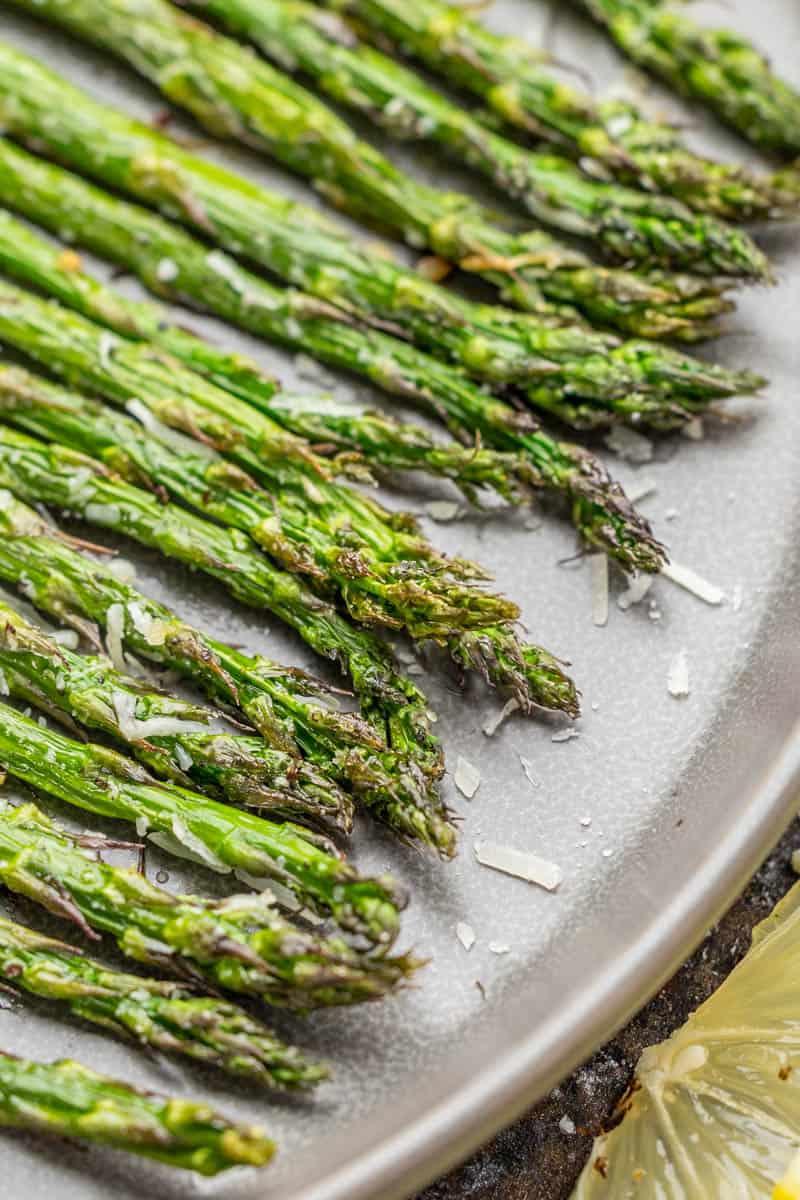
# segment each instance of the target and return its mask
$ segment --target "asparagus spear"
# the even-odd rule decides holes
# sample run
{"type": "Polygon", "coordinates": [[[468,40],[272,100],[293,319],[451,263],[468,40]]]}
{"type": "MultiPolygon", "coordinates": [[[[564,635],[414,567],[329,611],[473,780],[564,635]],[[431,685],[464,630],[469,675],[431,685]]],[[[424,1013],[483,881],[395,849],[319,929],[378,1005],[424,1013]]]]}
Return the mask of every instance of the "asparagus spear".
{"type": "MultiPolygon", "coordinates": [[[[527,393],[533,404],[578,427],[599,427],[625,416],[639,424],[664,429],[680,424],[705,407],[709,401],[761,386],[764,380],[753,374],[711,366],[655,344],[635,341],[608,348],[598,355],[578,330],[571,331],[569,347],[564,329],[561,347],[552,346],[547,375],[527,393]]],[[[0,269],[62,300],[68,306],[127,336],[136,319],[136,306],[84,273],[63,269],[63,253],[0,208],[0,269]]],[[[282,424],[287,425],[273,385],[243,386],[243,368],[238,365],[231,390],[282,424]]],[[[205,405],[216,415],[213,425],[197,410],[195,394],[191,396],[193,407],[188,417],[176,418],[173,405],[167,405],[168,421],[191,430],[196,424],[207,435],[224,436],[224,446],[232,445],[236,433],[219,433],[219,397],[214,405],[205,393],[205,405]]],[[[170,350],[169,325],[150,320],[156,327],[152,340],[170,350]]],[[[273,429],[252,445],[253,452],[263,453],[273,429]]],[[[240,429],[252,439],[255,431],[246,413],[240,429]]],[[[243,464],[253,469],[253,459],[248,457],[243,464]]],[[[178,330],[182,342],[193,340],[178,330]]],[[[103,360],[108,373],[108,353],[103,360]]],[[[228,419],[241,415],[236,409],[228,419]]]]}
{"type": "MultiPolygon", "coordinates": [[[[174,784],[157,782],[142,766],[99,744],[77,742],[45,727],[0,702],[0,761],[10,774],[34,788],[74,806],[105,817],[135,822],[139,835],[148,834],[156,843],[224,874],[234,872],[254,880],[277,879],[294,893],[300,904],[333,916],[341,927],[376,944],[389,944],[399,933],[399,911],[408,899],[391,877],[365,878],[330,851],[330,844],[289,823],[276,823],[234,808],[174,784]]],[[[53,660],[49,680],[41,656],[3,650],[0,659],[12,695],[58,692],[57,673],[62,672],[65,690],[73,690],[72,675],[81,673],[53,660]]],[[[112,711],[125,712],[125,692],[117,691],[115,678],[107,679],[104,702],[112,711]]],[[[83,707],[65,700],[63,708],[80,719],[83,707]]]]}
{"type": "MultiPolygon", "coordinates": [[[[299,579],[274,567],[241,532],[220,528],[174,506],[162,505],[152,494],[122,482],[89,457],[40,443],[4,428],[0,433],[1,474],[7,485],[35,502],[51,503],[162,551],[221,580],[239,601],[273,612],[300,633],[304,640],[324,657],[337,661],[348,670],[369,714],[376,713],[394,721],[393,734],[396,739],[404,726],[409,750],[423,725],[423,700],[417,688],[397,676],[387,650],[373,636],[348,624],[329,603],[312,594],[299,579]]],[[[429,740],[420,745],[420,761],[435,772],[438,759],[429,740]]]]}
{"type": "Polygon", "coordinates": [[[0,1125],[96,1142],[210,1176],[236,1166],[264,1166],[274,1154],[275,1146],[258,1127],[232,1123],[206,1105],[147,1092],[98,1073],[70,1059],[46,1064],[0,1052],[0,1125]]]}
{"type": "MultiPolygon", "coordinates": [[[[29,227],[0,208],[0,265],[7,274],[40,290],[92,320],[124,336],[155,343],[215,385],[260,409],[294,434],[312,441],[316,452],[335,456],[334,467],[359,480],[370,481],[369,467],[375,464],[388,469],[420,469],[452,479],[472,501],[481,488],[491,488],[510,501],[518,499],[517,475],[525,473],[518,458],[477,445],[468,448],[456,442],[438,443],[424,429],[394,420],[388,414],[360,410],[355,404],[345,407],[326,395],[311,397],[282,393],[276,380],[265,374],[256,361],[218,349],[172,322],[166,309],[154,303],[130,300],[84,271],[79,254],[59,247],[36,235],[29,227]]],[[[7,150],[12,158],[19,155],[9,144],[0,142],[0,156],[7,150]]]]}
{"type": "MultiPolygon", "coordinates": [[[[402,836],[432,846],[447,858],[455,852],[455,833],[445,806],[430,787],[418,759],[430,759],[433,749],[424,726],[419,725],[417,758],[389,749],[373,723],[318,703],[323,687],[304,673],[259,656],[250,656],[211,638],[185,622],[166,606],[155,602],[76,549],[67,538],[7,491],[0,493],[0,578],[18,587],[37,607],[98,644],[97,629],[106,630],[110,648],[121,662],[124,648],[143,660],[165,666],[201,688],[218,703],[238,713],[260,731],[269,744],[306,759],[329,776],[347,784],[365,806],[402,836]]],[[[401,717],[388,723],[394,742],[406,747],[420,714],[418,706],[409,702],[407,714],[402,707],[408,693],[401,690],[404,679],[387,674],[383,682],[401,717]]]]}
{"type": "Polygon", "coordinates": [[[584,449],[554,440],[537,428],[531,419],[478,388],[457,371],[402,341],[343,320],[341,312],[302,294],[278,291],[218,251],[212,251],[160,217],[107,195],[65,171],[31,158],[0,139],[0,190],[5,189],[4,199],[50,227],[63,232],[135,273],[153,290],[221,317],[251,333],[295,347],[306,347],[322,360],[363,375],[390,393],[432,408],[456,434],[472,441],[477,434],[489,445],[523,456],[529,484],[564,496],[570,505],[573,521],[586,541],[617,557],[630,570],[658,571],[664,552],[653,539],[648,525],[635,511],[598,461],[584,449]]]}
{"type": "Polygon", "coordinates": [[[32,804],[13,807],[4,802],[0,810],[0,878],[10,890],[27,896],[53,913],[74,922],[85,932],[110,932],[123,954],[176,976],[262,997],[273,1005],[306,1011],[315,1007],[357,1003],[382,998],[419,965],[408,956],[378,957],[361,953],[340,938],[307,931],[281,917],[267,892],[231,896],[218,900],[166,892],[133,869],[111,867],[95,855],[111,842],[101,837],[68,834],[32,804]]]}
{"type": "MultiPolygon", "coordinates": [[[[451,356],[459,345],[461,361],[469,361],[471,370],[489,371],[496,361],[508,365],[507,337],[519,328],[519,319],[507,311],[472,305],[377,256],[362,252],[328,226],[317,213],[271,196],[248,181],[192,156],[153,131],[97,103],[25,55],[0,44],[0,123],[10,135],[187,223],[243,257],[252,258],[291,283],[302,285],[327,303],[334,301],[341,312],[380,324],[381,328],[405,332],[451,356]],[[487,349],[495,332],[506,334],[502,355],[487,349]]],[[[540,277],[550,273],[553,263],[552,245],[535,234],[521,239],[512,247],[481,244],[478,256],[471,242],[467,254],[452,246],[454,260],[496,273],[517,300],[539,304],[536,282],[519,276],[523,266],[540,266],[540,277]]],[[[655,309],[659,297],[681,310],[680,297],[687,299],[692,316],[704,319],[708,314],[703,291],[679,281],[643,294],[640,277],[627,273],[622,281],[579,269],[574,282],[579,294],[595,295],[598,305],[614,312],[621,298],[624,310],[655,309]]],[[[572,281],[557,273],[556,287],[573,295],[572,281]]],[[[570,261],[577,269],[586,267],[580,255],[570,261]]],[[[670,326],[674,312],[664,319],[670,326]]]]}
{"type": "MultiPolygon", "coordinates": [[[[466,245],[486,222],[469,198],[440,192],[412,181],[367,143],[359,142],[349,127],[318,99],[231,40],[181,14],[164,0],[14,0],[18,7],[55,22],[88,41],[118,55],[215,134],[236,138],[276,156],[283,164],[313,180],[318,189],[354,215],[399,231],[414,245],[420,241],[447,259],[485,252],[487,239],[466,245]],[[449,226],[444,247],[439,243],[441,226],[449,226]]],[[[589,179],[567,159],[529,151],[497,135],[454,107],[439,144],[484,173],[501,191],[518,199],[538,221],[590,239],[615,260],[689,269],[705,274],[768,278],[769,263],[749,237],[704,214],[694,214],[676,201],[589,179]]]]}
{"type": "Polygon", "coordinates": [[[682,14],[652,0],[573,0],[607,30],[617,45],[635,62],[664,79],[682,94],[705,103],[724,121],[759,148],[788,156],[800,155],[800,92],[773,72],[767,59],[744,37],[728,29],[703,28],[682,14]]]}
{"type": "Polygon", "coordinates": [[[8,690],[71,726],[73,719],[88,728],[101,730],[126,744],[134,755],[161,778],[259,812],[273,820],[303,821],[339,834],[350,834],[353,822],[353,800],[312,764],[287,751],[270,748],[261,737],[210,730],[215,714],[208,708],[152,690],[139,681],[114,669],[106,658],[81,656],[59,645],[0,600],[0,668],[8,690]]]}
{"type": "MultiPolygon", "coordinates": [[[[459,663],[466,664],[459,642],[472,630],[480,630],[486,654],[473,653],[469,661],[490,683],[509,689],[526,712],[536,704],[576,711],[575,689],[552,656],[537,647],[521,648],[512,625],[519,611],[511,602],[460,582],[476,570],[469,563],[437,557],[420,539],[402,538],[408,555],[391,554],[391,533],[376,522],[371,542],[356,540],[358,509],[350,497],[324,496],[324,483],[307,477],[288,487],[281,470],[270,474],[256,463],[270,490],[263,493],[246,474],[200,447],[168,445],[159,440],[159,427],[151,438],[131,419],[114,418],[101,408],[30,377],[16,388],[13,375],[2,391],[5,416],[48,437],[56,437],[79,451],[89,449],[133,480],[177,496],[233,528],[241,530],[295,573],[308,575],[329,594],[339,594],[356,620],[406,629],[415,639],[434,639],[447,647],[459,663]]],[[[103,354],[101,330],[25,293],[7,297],[8,288],[0,284],[0,338],[75,376],[80,372],[115,401],[126,393],[138,415],[145,392],[137,390],[137,375],[116,370],[117,352],[103,354]],[[92,336],[96,344],[82,360],[81,351],[92,336]]],[[[258,576],[261,568],[252,544],[240,544],[240,568],[258,576]]],[[[168,374],[176,369],[164,364],[164,391],[169,391],[168,374]]],[[[138,346],[127,344],[118,359],[138,346]]]]}
{"type": "MultiPolygon", "coordinates": [[[[546,68],[546,55],[525,39],[495,34],[473,19],[465,8],[438,0],[325,0],[328,7],[348,14],[374,40],[397,47],[457,87],[481,98],[494,119],[565,155],[591,163],[593,172],[675,197],[695,209],[732,221],[782,217],[798,208],[798,190],[736,164],[721,163],[690,151],[676,128],[650,119],[628,101],[601,101],[567,84],[546,68]]],[[[279,65],[301,70],[336,100],[357,107],[392,136],[411,138],[442,136],[428,124],[439,115],[429,101],[430,90],[386,54],[364,44],[349,24],[303,0],[178,0],[184,5],[204,12],[252,40],[269,56],[284,55],[279,65]]]]}
{"type": "Polygon", "coordinates": [[[307,1090],[329,1075],[324,1065],[306,1062],[297,1048],[284,1044],[268,1027],[237,1005],[218,997],[198,996],[180,983],[134,975],[111,969],[72,946],[40,934],[16,922],[0,917],[0,978],[5,986],[64,1004],[73,1015],[162,1052],[177,1053],[268,1086],[293,1092],[307,1090]]]}

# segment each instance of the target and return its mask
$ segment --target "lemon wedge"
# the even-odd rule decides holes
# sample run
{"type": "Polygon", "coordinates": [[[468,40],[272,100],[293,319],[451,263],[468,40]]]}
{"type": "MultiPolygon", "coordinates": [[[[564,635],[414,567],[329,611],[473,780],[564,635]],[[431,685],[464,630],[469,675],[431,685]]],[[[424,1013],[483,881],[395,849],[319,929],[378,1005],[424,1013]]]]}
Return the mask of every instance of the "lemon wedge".
{"type": "Polygon", "coordinates": [[[772,1200],[800,1200],[800,1153],[793,1158],[784,1177],[776,1186],[773,1193],[772,1200]]]}
{"type": "Polygon", "coordinates": [[[800,1200],[800,887],[799,883],[754,932],[751,950],[718,990],[668,1041],[644,1050],[632,1086],[621,1103],[615,1128],[596,1140],[589,1160],[576,1186],[572,1200],[800,1200]]]}

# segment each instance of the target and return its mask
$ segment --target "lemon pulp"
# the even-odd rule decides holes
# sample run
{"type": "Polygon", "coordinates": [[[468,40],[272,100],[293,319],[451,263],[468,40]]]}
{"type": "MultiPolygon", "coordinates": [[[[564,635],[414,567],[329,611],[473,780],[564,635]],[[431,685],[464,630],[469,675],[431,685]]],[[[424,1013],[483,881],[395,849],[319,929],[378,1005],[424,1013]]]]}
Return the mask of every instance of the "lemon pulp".
{"type": "Polygon", "coordinates": [[[667,1041],[644,1051],[637,1068],[634,1084],[620,1105],[617,1127],[595,1141],[592,1153],[572,1196],[577,1200],[800,1200],[800,883],[754,932],[751,950],[712,997],[667,1041]]]}

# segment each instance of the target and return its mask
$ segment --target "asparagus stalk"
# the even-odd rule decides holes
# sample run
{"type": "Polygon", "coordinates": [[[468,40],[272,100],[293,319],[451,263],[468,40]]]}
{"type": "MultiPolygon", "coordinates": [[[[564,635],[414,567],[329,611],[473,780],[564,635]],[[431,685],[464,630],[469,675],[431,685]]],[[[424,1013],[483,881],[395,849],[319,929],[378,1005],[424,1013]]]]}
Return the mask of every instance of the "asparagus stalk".
{"type": "MultiPolygon", "coordinates": [[[[377,714],[393,720],[393,737],[397,739],[403,726],[407,729],[402,749],[412,749],[423,719],[423,697],[413,685],[399,678],[387,650],[373,636],[350,625],[331,604],[311,593],[299,579],[273,566],[243,533],[218,527],[176,507],[162,504],[148,492],[123,482],[88,457],[56,446],[49,447],[5,428],[0,431],[0,472],[5,484],[33,502],[43,502],[83,516],[92,523],[130,537],[201,570],[224,583],[235,598],[254,607],[271,611],[300,633],[304,640],[324,657],[340,663],[349,672],[370,716],[377,714]]],[[[420,763],[436,773],[439,758],[428,739],[419,748],[420,763]]]]}
{"type": "MultiPolygon", "coordinates": [[[[519,611],[511,602],[459,582],[474,569],[458,560],[437,560],[421,541],[405,538],[401,545],[421,548],[417,559],[390,558],[385,530],[376,525],[372,545],[355,540],[354,503],[337,504],[335,496],[324,497],[322,483],[306,478],[290,492],[279,472],[268,479],[269,493],[260,491],[247,475],[199,447],[173,446],[160,441],[158,427],[150,437],[132,420],[106,414],[106,410],[27,375],[18,387],[14,374],[3,387],[3,407],[6,417],[47,437],[55,437],[78,451],[88,450],[131,479],[180,498],[233,528],[250,534],[251,538],[295,573],[308,574],[328,592],[339,594],[356,620],[406,629],[415,639],[434,639],[447,647],[461,664],[460,641],[470,630],[479,630],[488,652],[469,661],[490,683],[509,689],[526,712],[537,704],[576,712],[576,692],[553,657],[537,647],[521,648],[511,625],[519,611]],[[306,495],[321,501],[318,515],[305,503],[306,495]]],[[[6,288],[0,284],[0,338],[75,376],[80,370],[80,341],[96,337],[87,378],[116,400],[120,373],[109,369],[109,354],[103,355],[101,330],[23,292],[6,305],[6,288]]],[[[140,402],[135,374],[122,381],[138,414],[140,402]]],[[[240,569],[246,569],[248,545],[242,544],[240,569]]],[[[257,558],[252,564],[254,575],[260,573],[257,558]]]]}
{"type": "MultiPolygon", "coordinates": [[[[591,163],[593,173],[677,198],[693,209],[733,221],[782,217],[797,210],[798,190],[742,166],[715,161],[690,151],[675,128],[648,118],[631,103],[612,100],[603,102],[567,84],[546,68],[546,55],[525,39],[495,34],[481,25],[463,7],[438,0],[325,0],[328,7],[349,14],[369,38],[399,49],[457,87],[480,98],[497,121],[572,158],[591,163]]],[[[337,101],[356,106],[391,135],[403,138],[440,137],[438,109],[431,104],[430,92],[413,73],[400,69],[393,58],[363,43],[349,24],[303,0],[234,0],[179,0],[183,5],[200,10],[254,41],[267,56],[284,55],[279,66],[301,70],[337,101]]]]}
{"type": "Polygon", "coordinates": [[[454,441],[440,442],[421,426],[398,421],[383,411],[366,408],[353,401],[343,401],[334,396],[279,393],[270,402],[270,414],[292,432],[307,439],[317,454],[343,456],[356,455],[356,469],[361,457],[370,465],[386,470],[419,470],[451,480],[471,503],[478,504],[482,489],[491,489],[512,504],[521,498],[519,484],[528,475],[522,454],[496,451],[482,445],[479,437],[471,446],[454,441]]]}
{"type": "Polygon", "coordinates": [[[661,77],[682,94],[706,103],[719,117],[757,147],[786,156],[800,155],[800,92],[774,73],[768,61],[745,37],[730,30],[703,28],[684,15],[652,0],[574,0],[602,26],[625,54],[649,71],[661,77]]]}
{"type": "MultiPolygon", "coordinates": [[[[420,427],[398,422],[385,413],[360,410],[355,404],[345,407],[330,397],[287,394],[254,360],[216,348],[189,331],[172,323],[166,309],[155,303],[130,300],[84,271],[80,256],[71,250],[63,249],[36,235],[29,227],[0,208],[0,266],[9,275],[36,288],[97,323],[127,337],[156,343],[210,382],[267,413],[289,431],[314,443],[315,452],[335,456],[333,467],[368,483],[372,465],[388,469],[421,469],[453,480],[472,502],[485,487],[512,501],[519,499],[517,476],[525,473],[518,458],[478,445],[467,447],[455,442],[439,443],[420,427]]],[[[12,159],[19,155],[9,144],[0,142],[0,158],[5,150],[12,159]]]]}
{"type": "MultiPolygon", "coordinates": [[[[318,189],[354,215],[400,231],[414,245],[420,241],[445,258],[466,258],[484,249],[477,240],[470,251],[466,244],[487,222],[468,198],[436,191],[409,179],[369,144],[358,141],[350,128],[318,99],[231,40],[179,13],[163,0],[13,0],[20,8],[60,24],[86,40],[118,55],[215,134],[232,137],[267,151],[293,170],[313,180],[318,189]],[[442,248],[439,231],[443,225],[450,225],[442,248]]],[[[679,202],[592,180],[580,172],[568,159],[529,151],[497,135],[454,107],[446,129],[442,113],[440,145],[482,172],[501,190],[519,200],[536,219],[567,233],[588,237],[614,260],[694,270],[702,274],[768,278],[769,263],[749,237],[704,214],[694,214],[679,202]]]]}
{"type": "Polygon", "coordinates": [[[13,807],[5,803],[0,810],[0,878],[10,890],[27,896],[55,914],[73,921],[85,932],[110,932],[124,955],[179,977],[265,998],[269,1004],[300,1010],[381,999],[418,966],[409,956],[370,956],[355,949],[341,938],[308,931],[280,916],[269,893],[233,895],[221,900],[171,893],[153,884],[135,870],[110,866],[95,855],[107,845],[120,845],[97,836],[73,836],[55,824],[32,804],[13,807]]]}
{"type": "MultiPolygon", "coordinates": [[[[460,348],[459,361],[469,361],[470,370],[488,372],[497,361],[508,375],[508,335],[500,355],[490,347],[494,333],[516,334],[520,320],[508,311],[475,306],[378,256],[359,250],[326,224],[320,214],[274,197],[245,180],[193,156],[151,130],[94,101],[27,56],[0,45],[0,125],[15,138],[157,208],[208,235],[238,255],[254,259],[289,282],[303,286],[344,313],[405,334],[451,356],[460,348]]],[[[595,275],[581,256],[571,258],[575,279],[557,275],[556,284],[569,304],[575,293],[594,296],[601,308],[653,312],[661,301],[671,306],[660,328],[670,327],[686,301],[692,318],[707,319],[706,286],[677,280],[669,285],[660,277],[654,292],[630,271],[621,279],[595,275]]],[[[554,252],[549,240],[534,234],[500,246],[485,242],[481,233],[480,246],[451,247],[455,261],[497,274],[515,299],[538,306],[540,300],[536,281],[554,271],[554,252]],[[535,279],[519,278],[524,266],[541,268],[535,279]]]]}
{"type": "MultiPolygon", "coordinates": [[[[330,844],[291,824],[270,822],[171,783],[158,783],[142,766],[99,744],[77,742],[26,717],[7,705],[0,704],[0,761],[9,774],[36,789],[76,807],[109,818],[135,822],[139,837],[147,833],[157,844],[224,874],[234,872],[248,880],[276,879],[291,890],[300,903],[324,915],[332,914],[339,926],[376,944],[390,944],[399,933],[399,911],[408,899],[391,877],[365,878],[330,851],[330,844]]],[[[73,690],[72,675],[81,673],[53,658],[48,680],[42,657],[3,650],[0,659],[12,695],[58,692],[57,672],[65,673],[64,690],[73,690]]],[[[111,710],[124,711],[125,693],[117,691],[115,678],[108,679],[103,700],[111,710]]],[[[64,709],[79,718],[84,708],[64,701],[64,709]]]]}
{"type": "Polygon", "coordinates": [[[152,690],[138,680],[114,669],[106,658],[81,656],[62,647],[0,600],[0,670],[8,690],[70,726],[73,720],[90,729],[101,730],[127,745],[133,754],[161,778],[268,816],[272,820],[302,821],[338,834],[350,834],[353,823],[353,800],[311,763],[288,751],[270,748],[261,737],[221,732],[209,728],[216,714],[208,708],[152,690]]]}
{"type": "Polygon", "coordinates": [[[324,1065],[307,1062],[296,1048],[283,1043],[268,1027],[237,1005],[218,997],[199,997],[182,984],[113,970],[74,947],[43,935],[13,921],[0,917],[0,978],[5,986],[65,1005],[73,1015],[156,1050],[181,1055],[273,1088],[294,1092],[307,1090],[329,1075],[324,1065]]]}
{"type": "MultiPolygon", "coordinates": [[[[756,375],[711,366],[655,344],[635,341],[612,347],[597,355],[579,330],[573,330],[567,347],[567,330],[563,330],[561,347],[552,346],[548,373],[527,394],[534,404],[575,426],[594,428],[624,417],[662,430],[681,424],[712,401],[761,386],[764,381],[756,375]]],[[[91,277],[75,270],[71,257],[69,270],[63,270],[63,253],[0,208],[0,269],[58,298],[77,311],[127,336],[136,319],[136,307],[91,277]]],[[[282,409],[273,385],[242,386],[243,368],[238,364],[228,388],[286,427],[285,404],[282,409]]],[[[214,415],[214,423],[197,410],[197,397],[191,394],[192,411],[176,418],[173,405],[167,405],[168,422],[186,428],[201,427],[206,436],[222,437],[226,449],[234,443],[237,431],[220,433],[218,404],[203,396],[205,404],[214,415]]],[[[250,436],[252,453],[263,453],[275,429],[269,429],[254,443],[253,421],[246,418],[239,422],[242,434],[250,436]]],[[[169,350],[169,326],[151,319],[157,330],[152,340],[169,350]]],[[[247,457],[243,464],[253,470],[253,458],[247,457]]],[[[193,340],[178,330],[182,342],[193,340]]],[[[105,371],[109,373],[107,353],[104,357],[105,371]]],[[[228,419],[241,415],[237,408],[228,419]]]]}
{"type": "MultiPolygon", "coordinates": [[[[322,686],[298,669],[285,667],[262,656],[250,656],[213,639],[180,619],[172,610],[152,600],[79,551],[52,526],[8,492],[0,492],[0,578],[17,587],[37,607],[99,645],[97,629],[104,630],[119,662],[127,649],[138,658],[167,667],[252,724],[270,744],[296,756],[302,755],[327,775],[350,786],[361,803],[403,837],[434,847],[446,858],[455,852],[455,833],[446,808],[429,785],[417,759],[388,748],[374,723],[320,704],[322,686]]],[[[399,689],[403,678],[387,676],[383,682],[403,719],[388,722],[393,741],[405,746],[420,712],[417,704],[408,704],[409,713],[402,712],[407,693],[399,689]]],[[[420,725],[418,739],[428,759],[434,747],[425,743],[426,729],[420,725]]]]}
{"type": "Polygon", "coordinates": [[[260,1128],[233,1123],[206,1105],[147,1092],[101,1074],[71,1059],[45,1064],[0,1052],[0,1125],[104,1144],[180,1168],[211,1176],[236,1166],[264,1166],[274,1154],[275,1146],[260,1128]]]}
{"type": "Polygon", "coordinates": [[[556,441],[537,428],[530,416],[519,412],[472,384],[461,373],[404,342],[374,330],[358,328],[335,309],[302,294],[277,290],[218,251],[213,251],[158,216],[111,197],[69,173],[30,157],[0,139],[0,190],[5,201],[139,275],[144,284],[160,294],[210,312],[258,336],[313,352],[317,358],[366,377],[388,392],[431,408],[458,435],[472,442],[477,434],[485,443],[524,458],[526,481],[535,487],[557,493],[567,499],[574,523],[586,541],[618,558],[629,570],[658,571],[664,552],[653,539],[648,525],[635,511],[599,463],[585,449],[556,441]]]}

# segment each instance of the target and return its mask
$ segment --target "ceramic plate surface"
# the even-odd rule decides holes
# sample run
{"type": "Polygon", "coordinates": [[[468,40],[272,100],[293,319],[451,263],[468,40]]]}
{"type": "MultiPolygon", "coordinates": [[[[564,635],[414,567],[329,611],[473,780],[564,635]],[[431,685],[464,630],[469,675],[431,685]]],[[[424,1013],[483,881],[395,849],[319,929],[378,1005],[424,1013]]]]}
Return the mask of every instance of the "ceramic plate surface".
{"type": "MultiPolygon", "coordinates": [[[[355,852],[359,866],[396,872],[414,891],[401,942],[431,958],[415,989],[379,1006],[276,1024],[334,1063],[336,1077],[313,1102],[279,1103],[165,1060],[152,1059],[77,1024],[53,1019],[53,1009],[0,998],[0,1047],[45,1059],[69,1056],[142,1085],[206,1098],[230,1113],[267,1124],[282,1147],[274,1168],[205,1182],[118,1154],[10,1134],[2,1138],[3,1195],[19,1200],[126,1200],[151,1195],[170,1200],[209,1195],[225,1200],[389,1200],[409,1196],[553,1085],[652,992],[722,910],[790,818],[800,769],[798,600],[800,523],[800,257],[796,225],[764,235],[780,271],[775,289],[745,291],[727,337],[708,350],[719,362],[762,369],[773,381],[764,398],[741,407],[755,418],[695,441],[679,438],[657,448],[652,461],[640,467],[608,458],[627,486],[654,486],[642,505],[673,554],[724,590],[727,603],[713,608],[660,579],[642,604],[624,613],[616,605],[625,580],[613,578],[610,618],[605,629],[592,625],[591,571],[586,561],[564,565],[577,549],[567,522],[487,514],[436,525],[423,512],[427,500],[453,497],[446,487],[409,480],[394,501],[421,511],[427,532],[447,550],[478,559],[493,570],[500,587],[520,601],[532,638],[571,660],[585,703],[576,738],[558,742],[562,724],[511,719],[490,739],[481,730],[500,704],[476,685],[463,698],[441,671],[423,678],[449,757],[448,795],[463,815],[461,854],[448,866],[404,850],[366,826],[359,831],[355,852]],[[472,846],[483,837],[529,849],[562,866],[564,881],[555,895],[477,866],[472,846]],[[481,786],[471,803],[457,795],[451,777],[460,754],[481,770],[481,786]],[[692,694],[678,701],[667,692],[668,671],[680,651],[688,660],[692,694]],[[460,920],[473,926],[477,943],[467,954],[454,932],[460,920]]],[[[144,586],[219,636],[318,669],[304,648],[273,621],[233,606],[222,590],[125,545],[144,586]]],[[[2,10],[2,34],[40,56],[101,97],[148,118],[162,107],[153,92],[81,46],[2,10]]],[[[597,86],[640,86],[598,34],[533,0],[502,0],[489,16],[495,27],[549,38],[557,56],[588,69],[597,86]]],[[[737,26],[756,37],[785,74],[799,84],[800,10],[793,0],[695,5],[698,17],[737,26]]],[[[218,341],[248,350],[300,387],[319,390],[319,383],[297,380],[300,364],[213,322],[181,315],[218,341]]],[[[301,198],[311,197],[305,185],[228,146],[203,151],[301,198]]],[[[741,145],[693,112],[693,139],[722,154],[743,154],[741,145]]],[[[168,871],[170,887],[223,888],[219,879],[184,872],[152,852],[148,871],[168,871]]],[[[444,175],[435,155],[417,155],[416,169],[445,184],[472,185],[455,174],[444,175]]],[[[651,105],[687,120],[677,101],[653,88],[651,105]]],[[[3,897],[10,910],[49,929],[32,909],[3,897]]],[[[366,394],[358,381],[335,379],[343,394],[366,394]]]]}

